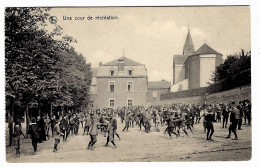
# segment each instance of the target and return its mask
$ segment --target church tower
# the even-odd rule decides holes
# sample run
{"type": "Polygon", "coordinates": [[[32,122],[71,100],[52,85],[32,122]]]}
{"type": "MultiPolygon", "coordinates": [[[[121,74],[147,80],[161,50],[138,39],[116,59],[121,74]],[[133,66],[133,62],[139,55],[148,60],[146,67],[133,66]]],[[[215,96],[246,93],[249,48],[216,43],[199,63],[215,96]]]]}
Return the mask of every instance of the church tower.
{"type": "Polygon", "coordinates": [[[183,49],[183,55],[191,55],[195,53],[194,45],[191,37],[190,31],[188,28],[188,33],[186,39],[183,49]]]}

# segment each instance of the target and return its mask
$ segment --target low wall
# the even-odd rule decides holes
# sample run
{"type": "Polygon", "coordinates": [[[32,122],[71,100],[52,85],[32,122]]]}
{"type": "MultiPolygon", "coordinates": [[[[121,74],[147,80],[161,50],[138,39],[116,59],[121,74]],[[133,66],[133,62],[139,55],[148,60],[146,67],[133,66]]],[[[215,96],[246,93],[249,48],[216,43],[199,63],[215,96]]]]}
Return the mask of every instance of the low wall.
{"type": "Polygon", "coordinates": [[[213,102],[227,102],[227,103],[231,101],[231,100],[236,102],[237,104],[240,100],[244,100],[246,98],[250,100],[251,102],[251,86],[244,86],[246,87],[237,88],[230,90],[216,93],[206,96],[206,100],[208,103],[213,102]]]}
{"type": "Polygon", "coordinates": [[[190,104],[197,104],[199,101],[201,105],[202,104],[203,104],[205,100],[205,96],[192,96],[194,97],[178,98],[170,99],[158,101],[152,103],[151,105],[159,105],[170,104],[175,103],[190,104]]]}
{"type": "Polygon", "coordinates": [[[207,95],[206,97],[205,95],[199,96],[188,97],[178,98],[168,99],[157,101],[150,104],[153,105],[160,105],[176,103],[180,103],[187,104],[187,103],[192,104],[197,104],[199,100],[200,104],[202,104],[206,101],[208,102],[206,103],[216,102],[218,103],[223,102],[227,102],[227,103],[231,100],[236,102],[237,104],[240,100],[244,100],[246,98],[250,100],[251,102],[251,86],[244,86],[246,87],[237,88],[230,90],[216,93],[207,95]]]}

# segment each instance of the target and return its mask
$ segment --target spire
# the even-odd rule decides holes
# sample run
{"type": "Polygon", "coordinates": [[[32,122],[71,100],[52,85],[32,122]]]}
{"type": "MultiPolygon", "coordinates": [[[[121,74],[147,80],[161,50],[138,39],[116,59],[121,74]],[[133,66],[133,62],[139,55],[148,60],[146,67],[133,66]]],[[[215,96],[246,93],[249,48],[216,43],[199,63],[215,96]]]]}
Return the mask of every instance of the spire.
{"type": "Polygon", "coordinates": [[[125,57],[125,49],[123,49],[123,57],[125,57]]]}
{"type": "Polygon", "coordinates": [[[195,53],[195,51],[193,43],[190,32],[190,30],[188,27],[188,32],[185,43],[183,49],[183,55],[190,55],[195,53]]]}

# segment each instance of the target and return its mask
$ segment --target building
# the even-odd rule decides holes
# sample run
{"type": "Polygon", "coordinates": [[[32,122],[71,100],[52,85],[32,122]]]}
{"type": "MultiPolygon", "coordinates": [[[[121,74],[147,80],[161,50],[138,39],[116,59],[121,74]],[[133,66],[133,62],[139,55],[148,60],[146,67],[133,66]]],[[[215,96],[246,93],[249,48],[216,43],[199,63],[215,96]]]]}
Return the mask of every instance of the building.
{"type": "Polygon", "coordinates": [[[200,47],[196,52],[194,46],[189,29],[188,32],[183,49],[183,54],[178,55],[174,55],[173,60],[173,84],[171,87],[171,91],[174,92],[182,90],[186,90],[193,89],[201,87],[205,87],[208,86],[208,83],[211,83],[211,77],[214,72],[216,67],[222,63],[222,59],[223,55],[220,53],[216,51],[206,44],[206,43],[200,47]]]}
{"type": "Polygon", "coordinates": [[[147,99],[147,105],[151,105],[154,103],[152,102],[160,101],[160,95],[164,93],[169,93],[170,91],[171,83],[167,81],[163,80],[161,81],[150,81],[148,82],[147,99]]]}
{"type": "Polygon", "coordinates": [[[112,61],[105,64],[100,63],[98,68],[93,69],[93,75],[91,89],[91,97],[90,106],[96,108],[105,108],[103,107],[116,108],[126,106],[135,106],[142,105],[146,104],[147,94],[147,89],[148,81],[147,70],[144,64],[141,64],[134,61],[125,57],[120,58],[112,61]]]}

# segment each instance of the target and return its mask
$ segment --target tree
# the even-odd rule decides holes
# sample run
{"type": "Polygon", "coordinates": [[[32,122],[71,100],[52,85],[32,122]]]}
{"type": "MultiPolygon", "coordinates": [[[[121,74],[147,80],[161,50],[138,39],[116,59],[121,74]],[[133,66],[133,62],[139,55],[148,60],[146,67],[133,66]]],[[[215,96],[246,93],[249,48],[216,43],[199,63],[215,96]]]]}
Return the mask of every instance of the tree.
{"type": "MultiPolygon", "coordinates": [[[[84,92],[84,95],[88,96],[90,82],[89,82],[91,75],[89,75],[89,69],[90,65],[87,65],[83,57],[78,55],[75,51],[71,52],[73,49],[70,45],[70,43],[75,41],[72,37],[64,36],[59,40],[54,38],[62,34],[62,28],[57,25],[51,33],[43,28],[48,25],[45,22],[48,17],[48,12],[51,8],[6,8],[5,13],[5,43],[6,91],[6,98],[7,100],[11,98],[11,106],[15,105],[26,108],[26,116],[28,119],[28,108],[33,105],[38,104],[38,109],[40,112],[39,104],[44,101],[44,102],[52,104],[57,102],[64,93],[62,89],[66,84],[70,82],[69,78],[76,78],[72,71],[67,71],[63,64],[69,59],[74,57],[66,57],[64,53],[73,53],[75,59],[80,59],[80,61],[74,61],[72,66],[76,66],[76,69],[85,74],[82,80],[89,80],[80,84],[87,84],[81,87],[84,92]],[[65,75],[70,75],[67,79],[65,75]],[[60,81],[64,79],[64,83],[60,81]],[[67,74],[64,72],[70,72],[67,74]]],[[[79,91],[77,82],[71,82],[74,84],[70,84],[70,90],[79,91]]],[[[69,104],[74,96],[69,97],[71,98],[63,98],[62,103],[69,104]]],[[[81,96],[76,101],[85,101],[88,97],[81,96]]]]}
{"type": "Polygon", "coordinates": [[[215,83],[210,85],[209,89],[216,91],[225,90],[249,84],[251,84],[251,51],[245,53],[243,49],[240,54],[229,55],[225,61],[217,67],[216,66],[216,70],[213,74],[211,80],[215,83]]]}

